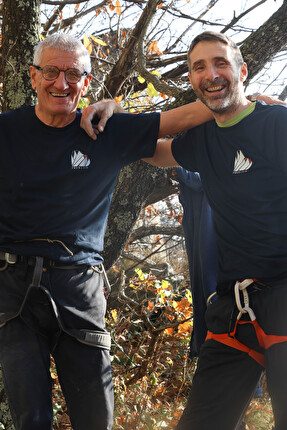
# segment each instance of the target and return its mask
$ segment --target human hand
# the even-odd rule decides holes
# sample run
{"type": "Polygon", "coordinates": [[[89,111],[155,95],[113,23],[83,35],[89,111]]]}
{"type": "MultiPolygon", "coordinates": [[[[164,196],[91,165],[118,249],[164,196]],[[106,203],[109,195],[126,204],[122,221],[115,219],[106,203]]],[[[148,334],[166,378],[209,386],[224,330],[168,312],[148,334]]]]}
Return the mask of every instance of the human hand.
{"type": "Polygon", "coordinates": [[[103,131],[109,118],[115,113],[122,113],[126,112],[114,100],[106,99],[102,100],[89,106],[83,110],[80,125],[93,140],[96,140],[99,133],[103,131]],[[98,122],[94,121],[98,119],[98,122]]]}
{"type": "Polygon", "coordinates": [[[267,104],[278,104],[286,106],[287,104],[285,101],[282,101],[277,98],[263,94],[257,93],[255,93],[255,94],[247,96],[248,100],[253,101],[260,100],[266,103],[267,104]]]}

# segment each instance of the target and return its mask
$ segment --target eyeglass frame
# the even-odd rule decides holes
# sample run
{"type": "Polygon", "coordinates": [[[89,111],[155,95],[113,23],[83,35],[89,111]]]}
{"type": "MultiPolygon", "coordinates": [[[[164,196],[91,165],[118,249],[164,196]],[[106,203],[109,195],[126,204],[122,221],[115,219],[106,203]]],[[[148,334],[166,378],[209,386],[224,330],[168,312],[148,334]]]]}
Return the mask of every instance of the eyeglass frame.
{"type": "Polygon", "coordinates": [[[59,76],[61,71],[62,73],[63,71],[65,78],[65,79],[68,83],[73,84],[80,82],[81,78],[88,75],[88,72],[84,71],[82,74],[79,69],[73,68],[69,68],[65,70],[60,69],[56,66],[50,65],[52,66],[47,65],[43,67],[37,66],[38,65],[33,65],[34,68],[39,71],[42,71],[43,76],[45,80],[50,81],[50,82],[56,80],[59,76]],[[44,76],[43,71],[43,69],[46,67],[52,67],[58,70],[59,71],[58,75],[54,78],[52,79],[48,79],[44,76]],[[80,72],[80,77],[78,81],[73,82],[69,82],[66,77],[66,72],[70,70],[76,70],[80,72]]]}

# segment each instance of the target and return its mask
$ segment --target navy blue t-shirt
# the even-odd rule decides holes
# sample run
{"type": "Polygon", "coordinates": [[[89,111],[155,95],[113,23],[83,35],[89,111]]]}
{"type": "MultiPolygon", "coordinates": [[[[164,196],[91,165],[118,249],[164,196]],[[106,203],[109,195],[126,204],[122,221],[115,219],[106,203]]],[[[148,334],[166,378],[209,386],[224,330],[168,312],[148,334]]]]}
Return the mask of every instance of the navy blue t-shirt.
{"type": "Polygon", "coordinates": [[[92,265],[100,263],[102,259],[100,253],[103,249],[103,243],[108,214],[116,179],[122,167],[141,158],[153,156],[159,129],[159,114],[115,114],[108,122],[105,130],[94,142],[80,127],[81,112],[78,111],[74,122],[63,128],[50,127],[41,122],[36,116],[34,107],[30,106],[5,113],[0,116],[0,236],[0,250],[23,255],[38,255],[65,263],[87,264],[92,265]]]}
{"type": "Polygon", "coordinates": [[[221,127],[212,121],[188,131],[173,140],[172,149],[174,157],[180,165],[189,170],[199,172],[209,203],[212,208],[219,262],[218,282],[222,283],[237,279],[250,278],[270,278],[287,276],[287,109],[283,106],[267,105],[257,101],[254,111],[237,123],[228,127],[221,127]]]}

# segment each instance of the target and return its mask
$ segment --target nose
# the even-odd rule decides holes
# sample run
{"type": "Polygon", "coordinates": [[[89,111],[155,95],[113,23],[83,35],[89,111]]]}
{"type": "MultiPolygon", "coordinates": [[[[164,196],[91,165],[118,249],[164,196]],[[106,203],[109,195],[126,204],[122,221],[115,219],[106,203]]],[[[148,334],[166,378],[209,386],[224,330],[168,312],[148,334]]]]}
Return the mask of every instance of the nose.
{"type": "Polygon", "coordinates": [[[206,79],[208,79],[212,81],[219,77],[219,74],[216,66],[212,64],[208,68],[207,66],[206,73],[206,79]]]}
{"type": "Polygon", "coordinates": [[[66,80],[65,75],[63,71],[60,71],[59,75],[55,81],[54,86],[56,86],[58,88],[65,89],[69,87],[69,85],[67,81],[66,80]]]}

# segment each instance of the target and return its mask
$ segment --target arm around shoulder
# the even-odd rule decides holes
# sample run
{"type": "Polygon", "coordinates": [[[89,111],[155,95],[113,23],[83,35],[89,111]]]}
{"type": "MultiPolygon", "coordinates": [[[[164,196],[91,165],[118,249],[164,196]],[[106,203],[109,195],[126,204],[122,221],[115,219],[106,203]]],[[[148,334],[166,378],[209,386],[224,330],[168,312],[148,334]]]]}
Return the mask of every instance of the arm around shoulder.
{"type": "Polygon", "coordinates": [[[172,143],[172,139],[167,140],[163,139],[158,139],[157,144],[153,157],[149,158],[145,158],[142,160],[152,165],[159,167],[171,167],[178,166],[178,164],[174,158],[172,152],[171,147],[172,143]]]}
{"type": "Polygon", "coordinates": [[[193,128],[213,119],[214,119],[212,112],[200,101],[196,101],[172,110],[167,111],[161,113],[160,124],[159,137],[163,137],[169,135],[177,133],[193,128]]]}

